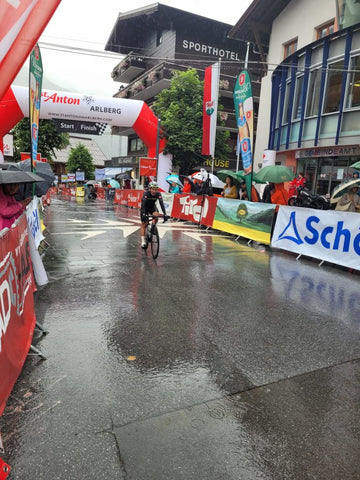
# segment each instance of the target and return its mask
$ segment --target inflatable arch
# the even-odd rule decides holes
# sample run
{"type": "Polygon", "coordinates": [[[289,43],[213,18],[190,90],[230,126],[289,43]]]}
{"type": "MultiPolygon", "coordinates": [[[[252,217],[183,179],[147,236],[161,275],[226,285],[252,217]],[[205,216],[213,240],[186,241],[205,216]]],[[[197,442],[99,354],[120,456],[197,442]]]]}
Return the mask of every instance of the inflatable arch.
{"type": "MultiPolygon", "coordinates": [[[[131,127],[141,139],[148,148],[148,157],[155,158],[158,125],[157,118],[145,102],[137,100],[122,99],[111,97],[101,97],[92,95],[55,91],[43,90],[41,103],[40,118],[44,119],[71,120],[105,123],[111,126],[131,127]]],[[[29,91],[28,87],[11,86],[0,102],[0,138],[7,134],[22,118],[29,116],[29,91]]],[[[159,154],[164,149],[165,141],[160,138],[159,147],[159,154]]]]}

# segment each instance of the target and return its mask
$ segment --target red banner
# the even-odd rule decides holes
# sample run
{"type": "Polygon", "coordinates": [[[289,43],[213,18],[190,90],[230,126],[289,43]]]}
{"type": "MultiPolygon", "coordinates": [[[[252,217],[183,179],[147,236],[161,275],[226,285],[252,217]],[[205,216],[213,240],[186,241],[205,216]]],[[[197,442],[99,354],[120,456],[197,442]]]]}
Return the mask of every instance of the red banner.
{"type": "Polygon", "coordinates": [[[118,190],[118,188],[115,192],[114,203],[117,204],[125,206],[129,205],[128,204],[128,196],[131,191],[132,190],[118,190]]]}
{"type": "Polygon", "coordinates": [[[128,190],[127,204],[129,207],[133,207],[139,209],[141,208],[141,204],[142,198],[144,192],[141,190],[128,190]]]}
{"type": "Polygon", "coordinates": [[[34,306],[33,293],[35,289],[29,246],[26,215],[24,213],[16,226],[2,234],[0,244],[0,370],[1,374],[0,389],[0,417],[4,409],[7,399],[21,371],[31,344],[32,336],[36,321],[34,306]]]}
{"type": "Polygon", "coordinates": [[[14,2],[0,0],[0,100],[1,100],[35,45],[38,39],[55,11],[61,0],[25,0],[14,2]]]}
{"type": "Polygon", "coordinates": [[[179,195],[177,193],[174,197],[172,212],[173,217],[197,223],[201,223],[203,225],[211,227],[212,226],[215,214],[217,202],[217,197],[211,197],[204,195],[199,195],[199,196],[188,194],[183,194],[179,195]]]}
{"type": "Polygon", "coordinates": [[[157,171],[156,173],[157,160],[152,158],[140,158],[139,162],[140,168],[140,176],[147,176],[156,177],[157,171]]]}

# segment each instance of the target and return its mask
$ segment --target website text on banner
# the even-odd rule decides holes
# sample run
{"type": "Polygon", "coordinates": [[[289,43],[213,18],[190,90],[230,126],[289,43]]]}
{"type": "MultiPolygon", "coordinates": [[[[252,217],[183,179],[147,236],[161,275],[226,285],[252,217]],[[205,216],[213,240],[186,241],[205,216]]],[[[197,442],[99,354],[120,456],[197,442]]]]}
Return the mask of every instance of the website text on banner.
{"type": "Polygon", "coordinates": [[[36,320],[34,308],[33,294],[35,287],[29,249],[29,241],[26,216],[24,213],[15,226],[8,230],[3,231],[0,243],[0,283],[0,370],[1,374],[0,389],[0,415],[2,414],[8,397],[21,371],[30,347],[36,320]]]}
{"type": "Polygon", "coordinates": [[[219,230],[263,243],[269,245],[271,240],[271,232],[276,206],[274,205],[261,203],[222,198],[218,198],[214,221],[212,227],[219,230]]]}
{"type": "Polygon", "coordinates": [[[175,194],[174,196],[172,212],[172,217],[197,223],[211,227],[213,223],[216,208],[217,198],[215,197],[210,197],[203,195],[198,196],[189,194],[175,194]]]}
{"type": "Polygon", "coordinates": [[[333,263],[355,269],[360,270],[360,248],[359,213],[328,211],[292,207],[280,206],[272,238],[271,246],[333,263]]]}

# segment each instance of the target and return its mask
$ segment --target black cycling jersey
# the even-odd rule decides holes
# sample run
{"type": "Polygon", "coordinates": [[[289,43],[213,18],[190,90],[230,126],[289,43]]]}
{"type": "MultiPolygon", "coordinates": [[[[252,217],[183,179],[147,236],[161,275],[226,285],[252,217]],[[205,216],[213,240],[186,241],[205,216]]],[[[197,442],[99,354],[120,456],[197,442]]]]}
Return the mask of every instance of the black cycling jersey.
{"type": "Polygon", "coordinates": [[[157,211],[158,211],[156,207],[156,201],[159,200],[160,205],[164,215],[166,215],[165,205],[164,204],[161,193],[157,191],[153,196],[150,191],[145,191],[142,198],[141,209],[141,213],[140,211],[141,216],[151,214],[157,211]]]}

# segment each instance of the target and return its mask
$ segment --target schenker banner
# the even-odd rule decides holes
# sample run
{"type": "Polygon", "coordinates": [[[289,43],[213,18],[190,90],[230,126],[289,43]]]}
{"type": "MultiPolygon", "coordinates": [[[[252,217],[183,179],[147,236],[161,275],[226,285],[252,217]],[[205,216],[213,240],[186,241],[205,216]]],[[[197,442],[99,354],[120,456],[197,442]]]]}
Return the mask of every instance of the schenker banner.
{"type": "Polygon", "coordinates": [[[29,249],[29,241],[26,216],[24,212],[15,226],[7,230],[3,230],[0,243],[0,370],[1,374],[0,389],[0,417],[2,414],[8,397],[21,371],[30,347],[36,320],[34,309],[33,293],[35,289],[32,266],[29,249]]]}
{"type": "Polygon", "coordinates": [[[1,100],[35,45],[38,39],[58,6],[61,0],[0,0],[0,100],[1,100]]]}

